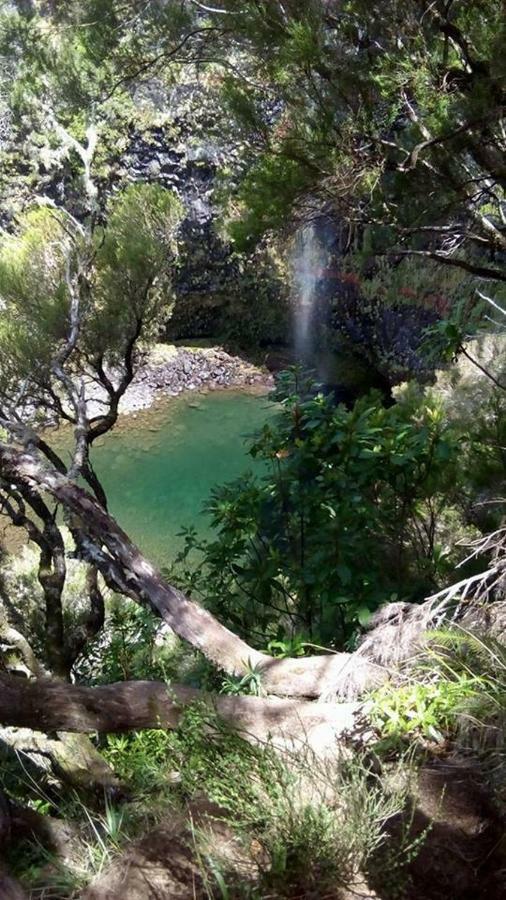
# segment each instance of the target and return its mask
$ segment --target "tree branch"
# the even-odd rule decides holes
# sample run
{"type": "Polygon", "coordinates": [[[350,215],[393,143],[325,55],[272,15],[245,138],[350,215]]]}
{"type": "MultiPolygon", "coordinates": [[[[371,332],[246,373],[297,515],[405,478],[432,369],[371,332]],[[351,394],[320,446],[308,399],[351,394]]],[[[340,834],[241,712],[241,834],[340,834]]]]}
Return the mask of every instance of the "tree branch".
{"type": "Polygon", "coordinates": [[[499,388],[506,391],[506,384],[503,384],[496,379],[494,375],[491,373],[483,366],[466,350],[465,346],[461,345],[459,351],[475,366],[490,380],[499,388]]]}
{"type": "Polygon", "coordinates": [[[492,267],[476,264],[469,261],[446,255],[442,252],[427,250],[404,249],[395,252],[395,256],[416,256],[434,260],[449,266],[458,268],[485,279],[506,282],[506,271],[492,267]]]}
{"type": "Polygon", "coordinates": [[[0,443],[0,471],[7,477],[24,484],[28,489],[47,491],[64,506],[84,539],[81,544],[86,559],[97,567],[108,584],[145,606],[149,607],[183,639],[199,650],[219,668],[233,675],[245,676],[254,668],[259,672],[265,692],[284,695],[316,697],[331,691],[355,691],[383,677],[384,672],[360,656],[344,653],[298,659],[276,659],[251,647],[217,620],[206,610],[184,596],[178,589],[166,582],[117,524],[93,497],[65,476],[44,466],[35,453],[0,443]]]}
{"type": "Polygon", "coordinates": [[[0,674],[0,722],[18,727],[28,727],[49,732],[108,733],[147,728],[172,729],[177,727],[185,707],[199,700],[206,704],[210,714],[216,714],[231,726],[246,736],[263,742],[271,738],[278,742],[307,743],[315,749],[334,749],[336,740],[353,729],[356,716],[362,705],[358,703],[315,703],[275,698],[266,699],[248,696],[229,697],[222,695],[209,695],[195,688],[147,681],[122,682],[104,686],[93,687],[66,685],[49,680],[28,681],[0,674]]]}

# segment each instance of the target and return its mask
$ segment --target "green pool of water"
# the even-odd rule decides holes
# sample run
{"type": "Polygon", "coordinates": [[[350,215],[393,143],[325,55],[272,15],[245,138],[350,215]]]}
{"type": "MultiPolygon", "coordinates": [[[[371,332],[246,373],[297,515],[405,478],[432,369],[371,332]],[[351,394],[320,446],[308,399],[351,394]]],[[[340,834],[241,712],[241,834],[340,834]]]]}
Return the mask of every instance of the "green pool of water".
{"type": "Polygon", "coordinates": [[[177,536],[183,526],[194,525],[202,535],[209,531],[209,522],[201,509],[213,486],[230,480],[256,465],[246,451],[245,439],[259,428],[275,411],[275,406],[264,396],[238,392],[226,391],[169,400],[161,407],[121,418],[114,432],[99,440],[93,451],[93,463],[106,490],[110,510],[120,524],[149,558],[159,565],[172,561],[183,541],[177,536]]]}

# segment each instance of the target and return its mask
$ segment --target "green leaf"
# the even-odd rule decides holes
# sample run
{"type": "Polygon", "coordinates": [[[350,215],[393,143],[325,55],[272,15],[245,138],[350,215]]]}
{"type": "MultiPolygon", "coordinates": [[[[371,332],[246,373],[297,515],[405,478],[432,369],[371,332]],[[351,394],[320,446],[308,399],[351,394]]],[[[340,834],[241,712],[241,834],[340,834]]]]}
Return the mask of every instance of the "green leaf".
{"type": "Polygon", "coordinates": [[[360,625],[364,627],[368,625],[372,617],[372,613],[370,609],[366,607],[361,607],[357,610],[356,615],[360,625]]]}
{"type": "Polygon", "coordinates": [[[343,563],[341,563],[336,566],[336,570],[339,577],[343,585],[347,586],[351,583],[352,577],[352,572],[349,566],[343,563]]]}

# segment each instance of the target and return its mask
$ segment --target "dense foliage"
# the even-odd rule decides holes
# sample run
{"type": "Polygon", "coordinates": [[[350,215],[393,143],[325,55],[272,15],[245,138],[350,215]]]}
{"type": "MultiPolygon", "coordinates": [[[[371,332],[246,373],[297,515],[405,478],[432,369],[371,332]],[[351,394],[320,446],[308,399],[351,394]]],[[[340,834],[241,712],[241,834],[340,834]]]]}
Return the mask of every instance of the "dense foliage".
{"type": "MultiPolygon", "coordinates": [[[[190,562],[195,551],[200,562],[180,577],[199,591],[205,602],[247,636],[253,634],[258,642],[293,640],[322,642],[339,648],[349,643],[378,607],[390,600],[420,601],[450,576],[458,556],[451,545],[452,533],[464,524],[467,488],[465,459],[471,449],[468,440],[448,417],[441,402],[434,396],[409,393],[393,406],[385,408],[375,394],[363,398],[350,409],[334,403],[331,395],[306,396],[297,391],[297,376],[288,375],[277,396],[284,395],[281,412],[274,425],[266,425],[249,452],[265,463],[266,474],[247,477],[217,490],[209,506],[217,536],[212,541],[199,541],[193,531],[186,535],[186,547],[180,561],[190,562]]],[[[472,452],[480,456],[480,443],[473,444],[472,452]]]]}
{"type": "Polygon", "coordinates": [[[0,197],[0,513],[33,549],[21,557],[1,551],[0,592],[0,896],[19,896],[18,885],[3,880],[4,862],[33,897],[73,900],[111,864],[120,874],[119,897],[136,852],[154,860],[157,840],[171,896],[276,898],[376,895],[389,900],[482,896],[503,896],[505,702],[504,593],[506,582],[504,511],[506,440],[505,288],[506,214],[504,0],[219,0],[215,2],[0,0],[0,197]],[[275,361],[277,413],[249,445],[256,471],[215,489],[206,507],[210,530],[186,529],[183,552],[161,575],[110,514],[93,447],[117,424],[124,395],[172,316],[179,246],[201,235],[193,264],[202,291],[212,293],[206,257],[238,282],[216,311],[190,309],[188,282],[180,284],[178,323],[219,323],[220,336],[275,361]],[[309,236],[323,244],[298,267],[312,293],[314,359],[328,383],[320,386],[298,367],[281,372],[294,356],[284,300],[297,281],[293,261],[309,236]],[[445,807],[445,796],[430,796],[427,815],[417,794],[435,758],[461,773],[471,756],[494,812],[471,819],[445,807]],[[412,866],[440,814],[445,841],[425,855],[429,876],[412,866]],[[470,885],[449,872],[473,859],[470,885]],[[62,424],[69,432],[65,451],[52,434],[62,424]],[[180,103],[185,116],[168,115],[180,103]]]}
{"type": "MultiPolygon", "coordinates": [[[[499,48],[505,31],[501,2],[430,3],[419,0],[374,4],[353,0],[335,7],[321,2],[276,4],[268,0],[248,6],[234,0],[223,5],[231,12],[232,29],[254,50],[252,57],[258,89],[231,73],[227,88],[234,107],[250,136],[256,136],[260,156],[245,176],[239,193],[248,211],[240,226],[240,235],[248,238],[263,227],[280,225],[285,206],[316,190],[350,220],[370,223],[375,248],[408,249],[454,264],[475,265],[477,269],[505,246],[500,214],[504,187],[504,145],[501,129],[505,74],[499,48]],[[271,90],[279,98],[278,114],[266,114],[271,90]]],[[[502,281],[500,265],[495,276],[502,281]]]]}

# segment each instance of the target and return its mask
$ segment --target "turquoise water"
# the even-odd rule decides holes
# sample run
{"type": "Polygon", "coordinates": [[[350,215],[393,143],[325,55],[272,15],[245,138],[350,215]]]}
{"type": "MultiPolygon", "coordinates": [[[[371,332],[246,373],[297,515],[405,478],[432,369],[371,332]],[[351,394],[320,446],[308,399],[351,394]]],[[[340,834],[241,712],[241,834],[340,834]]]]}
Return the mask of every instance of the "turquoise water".
{"type": "Polygon", "coordinates": [[[159,565],[171,561],[183,543],[177,535],[183,526],[194,525],[202,535],[208,532],[209,524],[201,509],[213,486],[230,480],[256,464],[246,453],[245,438],[255,432],[275,412],[275,407],[263,396],[238,392],[226,391],[174,399],[157,408],[121,418],[116,430],[99,441],[93,451],[93,463],[107,493],[110,511],[124,529],[150,559],[159,565]]]}

